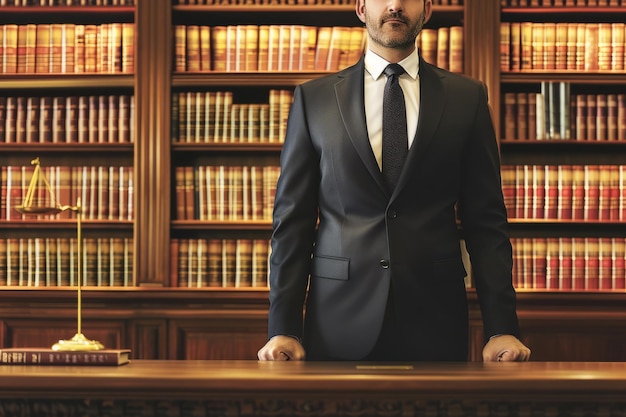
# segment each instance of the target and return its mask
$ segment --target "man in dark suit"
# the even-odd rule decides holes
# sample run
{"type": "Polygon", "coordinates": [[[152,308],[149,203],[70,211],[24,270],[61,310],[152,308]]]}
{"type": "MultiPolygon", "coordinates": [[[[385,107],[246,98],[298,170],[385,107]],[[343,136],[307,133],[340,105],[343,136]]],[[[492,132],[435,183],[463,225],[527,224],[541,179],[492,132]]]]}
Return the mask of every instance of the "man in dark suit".
{"type": "Polygon", "coordinates": [[[530,350],[519,341],[515,294],[511,281],[512,253],[501,188],[498,150],[484,84],[434,67],[420,58],[415,48],[415,38],[431,14],[432,0],[357,0],[356,13],[368,30],[368,51],[355,66],[296,87],[281,158],[281,174],[276,190],[270,269],[269,341],[258,351],[259,360],[291,360],[462,361],[468,360],[468,311],[456,213],[457,209],[471,262],[483,318],[486,343],[482,353],[485,361],[529,360],[530,350]],[[395,182],[391,184],[384,175],[382,104],[387,75],[382,73],[389,63],[399,63],[404,73],[399,76],[406,108],[406,159],[395,182]]]}

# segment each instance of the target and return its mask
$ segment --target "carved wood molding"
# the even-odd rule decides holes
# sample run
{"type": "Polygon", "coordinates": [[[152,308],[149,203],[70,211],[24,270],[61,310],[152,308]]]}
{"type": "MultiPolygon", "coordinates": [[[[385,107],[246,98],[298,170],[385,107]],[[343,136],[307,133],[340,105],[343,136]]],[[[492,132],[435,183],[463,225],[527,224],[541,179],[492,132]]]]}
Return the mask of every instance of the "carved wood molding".
{"type": "Polygon", "coordinates": [[[220,416],[239,417],[271,417],[286,416],[301,417],[324,416],[374,417],[411,416],[482,416],[486,417],[555,415],[562,416],[605,416],[619,417],[626,416],[626,401],[581,403],[576,401],[560,402],[528,401],[523,402],[493,401],[461,401],[453,400],[415,401],[398,399],[382,400],[346,400],[328,399],[296,400],[244,399],[238,400],[210,401],[182,401],[136,400],[131,399],[117,400],[100,399],[88,400],[71,399],[65,400],[18,400],[4,399],[0,400],[0,415],[4,416],[73,417],[98,416],[122,417],[216,417],[220,416]]]}

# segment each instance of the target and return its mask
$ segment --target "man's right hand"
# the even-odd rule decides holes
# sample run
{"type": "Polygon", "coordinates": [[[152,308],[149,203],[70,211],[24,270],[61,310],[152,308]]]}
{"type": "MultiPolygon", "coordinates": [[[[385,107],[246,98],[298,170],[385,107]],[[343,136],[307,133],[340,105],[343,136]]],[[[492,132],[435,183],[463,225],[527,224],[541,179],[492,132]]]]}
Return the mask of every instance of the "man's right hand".
{"type": "Polygon", "coordinates": [[[276,335],[269,340],[258,352],[258,359],[264,361],[276,361],[280,360],[284,361],[289,360],[304,360],[305,356],[305,351],[303,347],[296,338],[284,335],[276,335]]]}

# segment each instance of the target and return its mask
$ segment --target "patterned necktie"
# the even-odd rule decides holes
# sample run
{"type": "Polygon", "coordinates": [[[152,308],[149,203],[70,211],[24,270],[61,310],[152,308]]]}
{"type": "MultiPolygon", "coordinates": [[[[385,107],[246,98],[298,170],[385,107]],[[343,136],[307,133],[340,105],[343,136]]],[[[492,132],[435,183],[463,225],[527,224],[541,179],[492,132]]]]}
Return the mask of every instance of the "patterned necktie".
{"type": "Polygon", "coordinates": [[[387,77],[384,93],[383,102],[382,147],[383,151],[382,164],[382,169],[383,175],[387,183],[391,190],[395,188],[408,152],[408,143],[406,113],[404,97],[399,81],[400,75],[406,71],[398,64],[390,64],[385,68],[384,73],[387,77]]]}

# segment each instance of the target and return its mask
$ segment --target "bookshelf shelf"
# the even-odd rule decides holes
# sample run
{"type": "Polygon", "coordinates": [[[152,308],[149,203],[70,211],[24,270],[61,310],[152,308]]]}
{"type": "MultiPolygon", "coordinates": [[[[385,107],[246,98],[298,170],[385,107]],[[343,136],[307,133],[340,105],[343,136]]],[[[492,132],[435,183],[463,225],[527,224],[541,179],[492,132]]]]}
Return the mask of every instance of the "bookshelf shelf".
{"type": "Polygon", "coordinates": [[[231,85],[235,85],[240,87],[251,86],[276,87],[277,86],[294,87],[299,84],[329,73],[328,71],[308,72],[221,72],[212,71],[210,72],[191,74],[192,73],[176,74],[172,76],[172,87],[211,87],[231,85]]]}
{"type": "Polygon", "coordinates": [[[607,13],[616,14],[622,14],[626,13],[623,6],[614,6],[608,7],[590,6],[568,7],[561,7],[552,6],[548,7],[503,7],[500,13],[504,16],[509,17],[509,15],[539,15],[545,18],[545,16],[556,15],[564,19],[577,16],[586,15],[603,15],[603,18],[607,13]]]}
{"type": "Polygon", "coordinates": [[[217,143],[176,143],[172,145],[172,151],[179,153],[204,151],[221,152],[235,152],[239,153],[244,152],[253,152],[276,153],[282,149],[282,145],[279,143],[247,143],[242,143],[225,144],[217,143]]]}
{"type": "Polygon", "coordinates": [[[272,226],[270,221],[211,221],[189,220],[172,220],[172,229],[181,231],[186,230],[211,231],[217,230],[264,231],[271,231],[272,226]]]}
{"type": "Polygon", "coordinates": [[[262,5],[256,5],[252,6],[248,5],[176,5],[171,7],[174,13],[214,13],[219,14],[242,13],[326,13],[330,12],[337,13],[353,13],[355,5],[262,5]]]}
{"type": "Polygon", "coordinates": [[[626,85],[626,71],[608,71],[604,72],[592,71],[585,72],[571,71],[561,71],[563,72],[534,70],[526,72],[503,72],[501,75],[501,82],[504,84],[520,84],[539,83],[543,81],[562,81],[577,84],[594,85],[603,84],[626,85]]]}
{"type": "Polygon", "coordinates": [[[20,23],[20,19],[28,15],[29,19],[24,20],[51,21],[61,21],[65,22],[72,21],[77,18],[81,18],[83,22],[102,21],[103,19],[114,18],[125,21],[133,21],[135,14],[135,6],[0,6],[1,13],[0,22],[9,20],[13,22],[20,23]]]}
{"type": "MultiPolygon", "coordinates": [[[[21,220],[17,219],[8,221],[4,220],[0,221],[0,229],[11,230],[31,229],[42,230],[71,230],[75,232],[76,228],[76,219],[60,220],[21,220]]],[[[109,230],[123,230],[130,231],[133,227],[133,221],[94,220],[88,220],[82,219],[82,227],[86,230],[99,230],[105,227],[109,230]]]]}
{"type": "Polygon", "coordinates": [[[61,89],[67,90],[72,89],[76,90],[89,89],[94,90],[108,88],[126,88],[130,89],[134,87],[134,76],[126,74],[52,74],[0,74],[0,89],[4,90],[8,90],[61,89]]]}
{"type": "Polygon", "coordinates": [[[124,144],[114,143],[48,143],[43,144],[39,143],[0,143],[0,149],[6,152],[33,153],[65,153],[102,152],[114,154],[124,154],[133,152],[134,145],[131,143],[124,144]]]}
{"type": "Polygon", "coordinates": [[[66,19],[73,14],[83,14],[92,16],[93,14],[122,15],[134,16],[135,10],[135,6],[42,6],[31,5],[27,6],[0,6],[1,14],[20,14],[29,13],[29,14],[38,12],[48,14],[57,14],[62,16],[66,19]]]}
{"type": "Polygon", "coordinates": [[[614,147],[618,148],[626,146],[626,142],[622,141],[603,141],[567,139],[556,139],[532,140],[502,139],[499,145],[506,147],[536,147],[544,149],[551,147],[565,147],[573,149],[576,147],[585,147],[585,150],[590,149],[586,147],[597,147],[603,149],[606,147],[614,147]]]}
{"type": "MultiPolygon", "coordinates": [[[[256,5],[252,6],[248,5],[173,5],[171,11],[181,13],[196,13],[200,12],[224,14],[237,13],[305,13],[309,14],[320,13],[340,13],[353,14],[355,10],[355,5],[256,5]]],[[[437,13],[456,14],[462,15],[464,11],[464,7],[459,5],[435,5],[432,10],[437,13]]]]}

